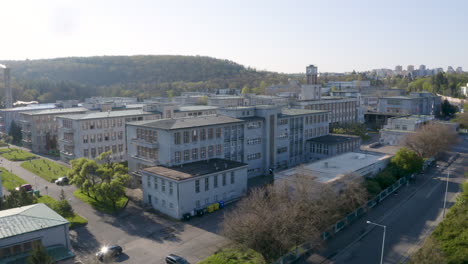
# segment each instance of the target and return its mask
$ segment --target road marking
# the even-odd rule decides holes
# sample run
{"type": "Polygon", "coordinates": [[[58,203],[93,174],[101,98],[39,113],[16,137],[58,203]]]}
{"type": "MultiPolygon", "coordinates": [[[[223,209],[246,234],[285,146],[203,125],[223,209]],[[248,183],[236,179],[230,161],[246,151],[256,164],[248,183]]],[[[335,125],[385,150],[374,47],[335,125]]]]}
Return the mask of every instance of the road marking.
{"type": "Polygon", "coordinates": [[[432,194],[442,183],[443,182],[438,182],[428,193],[425,198],[428,199],[432,194]]]}

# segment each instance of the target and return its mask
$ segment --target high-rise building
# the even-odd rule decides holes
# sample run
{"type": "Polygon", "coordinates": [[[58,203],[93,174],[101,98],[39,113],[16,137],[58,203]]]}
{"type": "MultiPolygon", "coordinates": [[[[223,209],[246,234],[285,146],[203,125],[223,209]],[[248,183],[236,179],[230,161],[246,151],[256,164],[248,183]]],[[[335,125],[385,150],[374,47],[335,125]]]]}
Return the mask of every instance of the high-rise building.
{"type": "Polygon", "coordinates": [[[414,65],[408,65],[407,67],[407,71],[410,72],[414,71],[414,65]]]}
{"type": "Polygon", "coordinates": [[[401,73],[403,71],[403,67],[401,65],[397,65],[396,67],[395,65],[395,72],[397,73],[401,73]]]}
{"type": "Polygon", "coordinates": [[[424,65],[420,65],[419,68],[419,70],[423,70],[422,71],[426,70],[426,66],[424,65]]]}
{"type": "Polygon", "coordinates": [[[447,71],[447,73],[454,73],[455,71],[452,66],[448,66],[447,71]]]}
{"type": "Polygon", "coordinates": [[[460,66],[456,68],[456,72],[458,73],[462,73],[463,71],[462,66],[461,68],[460,66]]]}

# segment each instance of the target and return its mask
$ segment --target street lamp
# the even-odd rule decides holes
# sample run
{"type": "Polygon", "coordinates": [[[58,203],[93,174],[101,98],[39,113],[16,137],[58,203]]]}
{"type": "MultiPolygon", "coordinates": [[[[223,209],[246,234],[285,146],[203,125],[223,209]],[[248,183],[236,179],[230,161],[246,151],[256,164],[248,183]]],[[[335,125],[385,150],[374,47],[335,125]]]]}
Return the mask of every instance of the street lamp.
{"type": "Polygon", "coordinates": [[[367,224],[377,225],[375,226],[383,227],[384,230],[383,233],[382,247],[381,256],[380,264],[383,264],[384,247],[384,246],[386,230],[386,226],[371,222],[372,221],[366,221],[367,224]]]}
{"type": "Polygon", "coordinates": [[[37,176],[34,176],[35,186],[36,191],[37,189],[37,176]]]}
{"type": "Polygon", "coordinates": [[[443,214],[443,218],[445,218],[446,207],[447,195],[448,191],[448,187],[450,172],[450,168],[448,168],[447,176],[446,181],[445,197],[444,197],[443,214]]]}

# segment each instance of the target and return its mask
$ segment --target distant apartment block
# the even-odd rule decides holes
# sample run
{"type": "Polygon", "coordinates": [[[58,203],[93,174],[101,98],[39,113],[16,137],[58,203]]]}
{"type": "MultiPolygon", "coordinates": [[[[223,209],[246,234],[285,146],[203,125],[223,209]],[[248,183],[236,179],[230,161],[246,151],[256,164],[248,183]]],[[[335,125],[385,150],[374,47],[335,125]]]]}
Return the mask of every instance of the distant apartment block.
{"type": "Polygon", "coordinates": [[[307,143],[306,147],[308,150],[309,160],[326,158],[342,154],[348,152],[355,152],[360,150],[361,140],[359,136],[346,135],[334,134],[327,135],[311,139],[307,143]]]}
{"type": "Polygon", "coordinates": [[[354,80],[352,81],[335,81],[326,83],[325,87],[329,89],[330,89],[333,87],[334,87],[339,90],[342,89],[352,89],[369,88],[370,86],[370,81],[364,80],[354,80]]]}
{"type": "Polygon", "coordinates": [[[84,107],[90,110],[94,110],[107,111],[120,108],[124,108],[126,105],[133,104],[137,104],[137,98],[129,97],[93,97],[89,98],[86,98],[84,104],[83,102],[83,107],[84,107]]]}
{"type": "Polygon", "coordinates": [[[59,147],[61,160],[68,162],[73,159],[84,157],[93,159],[103,152],[112,151],[112,156],[114,161],[127,161],[125,133],[125,123],[133,121],[152,120],[159,119],[162,115],[158,112],[148,112],[141,110],[123,110],[121,111],[95,112],[83,114],[62,116],[57,117],[59,129],[59,147]]]}
{"type": "Polygon", "coordinates": [[[223,107],[227,107],[244,106],[249,104],[249,100],[248,99],[243,97],[244,96],[210,96],[212,97],[208,97],[207,102],[208,105],[212,106],[223,107]]]}
{"type": "Polygon", "coordinates": [[[416,131],[420,128],[425,124],[434,120],[434,116],[426,115],[410,115],[406,116],[389,118],[386,125],[380,130],[380,143],[388,145],[398,145],[402,144],[406,136],[416,131]]]}
{"type": "Polygon", "coordinates": [[[144,169],[141,171],[142,177],[142,186],[144,202],[160,212],[177,219],[181,219],[186,215],[194,216],[198,211],[211,206],[219,206],[219,202],[226,203],[237,199],[246,194],[247,190],[247,164],[235,161],[216,158],[207,160],[197,161],[178,165],[168,166],[157,166],[144,169]]]}
{"type": "Polygon", "coordinates": [[[58,147],[58,129],[57,116],[61,116],[86,113],[89,109],[78,107],[73,108],[61,108],[21,112],[20,122],[22,127],[22,138],[23,146],[29,148],[34,152],[47,153],[50,151],[56,151],[58,147]]]}

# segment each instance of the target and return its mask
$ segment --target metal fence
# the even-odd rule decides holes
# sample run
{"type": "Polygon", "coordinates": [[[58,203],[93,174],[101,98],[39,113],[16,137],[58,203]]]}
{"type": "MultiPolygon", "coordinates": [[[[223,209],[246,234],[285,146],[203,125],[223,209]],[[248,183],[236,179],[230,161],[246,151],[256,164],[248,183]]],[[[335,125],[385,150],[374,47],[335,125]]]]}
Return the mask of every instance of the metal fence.
{"type": "MultiPolygon", "coordinates": [[[[344,229],[351,224],[368,211],[386,198],[405,184],[409,182],[412,177],[411,175],[400,178],[393,184],[387,188],[383,190],[376,196],[367,202],[362,206],[358,208],[331,226],[321,234],[321,238],[324,240],[328,239],[339,232],[344,229]]],[[[313,254],[314,245],[308,242],[299,246],[276,261],[272,264],[289,264],[293,263],[306,254],[313,254]]]]}

